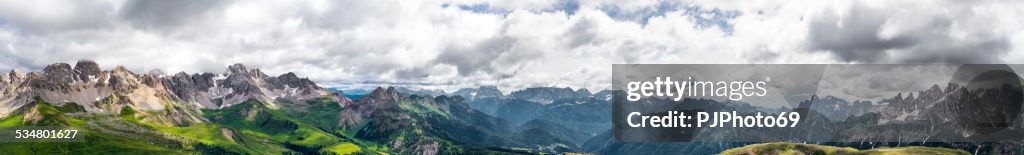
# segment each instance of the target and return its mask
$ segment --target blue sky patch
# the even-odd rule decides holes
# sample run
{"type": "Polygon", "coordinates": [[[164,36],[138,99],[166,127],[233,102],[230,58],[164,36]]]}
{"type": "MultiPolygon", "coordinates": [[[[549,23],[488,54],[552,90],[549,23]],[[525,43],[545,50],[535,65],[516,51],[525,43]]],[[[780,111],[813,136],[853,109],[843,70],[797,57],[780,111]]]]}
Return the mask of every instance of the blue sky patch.
{"type": "Polygon", "coordinates": [[[632,21],[643,25],[647,25],[649,19],[653,17],[663,16],[667,13],[680,11],[692,21],[698,24],[694,27],[701,28],[718,27],[727,33],[732,33],[732,26],[728,21],[736,17],[741,14],[736,11],[721,10],[716,8],[710,9],[701,8],[701,7],[685,5],[673,2],[662,2],[657,5],[636,10],[625,10],[616,6],[610,6],[612,5],[598,7],[598,9],[602,11],[615,20],[626,21],[632,21]]]}

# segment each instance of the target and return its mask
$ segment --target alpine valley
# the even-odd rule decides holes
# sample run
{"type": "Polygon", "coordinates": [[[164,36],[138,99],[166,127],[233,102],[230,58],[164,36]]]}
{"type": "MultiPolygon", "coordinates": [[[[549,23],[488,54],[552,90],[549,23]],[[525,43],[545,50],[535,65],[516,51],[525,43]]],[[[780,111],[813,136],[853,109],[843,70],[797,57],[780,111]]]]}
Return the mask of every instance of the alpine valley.
{"type": "MultiPolygon", "coordinates": [[[[374,89],[354,100],[345,97],[340,90],[322,88],[310,80],[291,73],[274,76],[237,64],[229,66],[224,73],[179,73],[167,75],[158,72],[134,73],[121,66],[108,70],[102,70],[96,62],[80,61],[74,65],[59,63],[48,65],[41,71],[24,73],[13,71],[0,76],[0,127],[29,126],[69,126],[79,128],[86,142],[11,142],[0,144],[0,152],[7,154],[79,154],[83,153],[116,154],[407,154],[521,154],[568,152],[576,151],[585,140],[596,135],[608,125],[608,117],[599,117],[609,114],[607,100],[592,100],[589,94],[560,103],[547,104],[574,107],[585,101],[588,108],[578,114],[592,115],[584,122],[569,120],[547,120],[521,121],[531,117],[519,109],[504,110],[500,117],[493,116],[497,111],[478,111],[470,105],[487,106],[476,102],[501,101],[506,98],[494,87],[458,91],[470,98],[426,91],[411,93],[409,89],[391,87],[374,89]]],[[[544,104],[525,104],[504,108],[533,108],[544,104]]],[[[572,113],[541,113],[537,115],[555,115],[572,113]]]]}
{"type": "MultiPolygon", "coordinates": [[[[647,143],[615,142],[611,135],[612,95],[618,92],[606,90],[594,92],[584,89],[544,87],[528,88],[506,94],[493,86],[465,88],[449,93],[439,90],[415,90],[398,87],[381,87],[371,90],[356,90],[348,93],[338,89],[327,89],[306,78],[290,73],[272,76],[240,64],[231,65],[222,73],[179,73],[168,75],[158,72],[134,73],[120,66],[105,71],[92,61],[79,61],[74,66],[64,63],[50,64],[40,71],[24,73],[13,71],[0,76],[0,127],[31,126],[69,126],[79,128],[86,142],[4,142],[0,147],[1,154],[337,154],[537,154],[560,153],[635,154],[713,154],[735,148],[731,153],[764,148],[768,146],[791,146],[787,144],[778,144],[741,147],[753,143],[647,143]]],[[[917,93],[919,97],[898,95],[884,104],[867,101],[849,101],[829,96],[821,98],[815,96],[801,103],[811,108],[806,122],[821,125],[784,131],[766,130],[753,133],[706,132],[697,138],[741,136],[748,134],[799,137],[801,142],[864,149],[904,146],[934,146],[979,152],[1013,153],[1019,142],[1006,145],[971,143],[893,143],[884,137],[899,137],[908,141],[956,139],[961,137],[939,136],[973,132],[968,130],[933,131],[929,130],[901,132],[897,129],[867,132],[866,127],[883,127],[895,123],[932,125],[942,122],[927,122],[927,116],[954,112],[949,109],[931,107],[949,107],[942,98],[967,97],[973,95],[953,84],[943,89],[937,87],[917,93]],[[862,143],[826,143],[837,138],[847,142],[862,138],[862,143]],[[816,135],[839,135],[816,141],[816,135]],[[917,110],[914,116],[893,115],[917,110]],[[888,143],[871,143],[872,139],[888,143]]],[[[685,99],[686,104],[711,109],[721,109],[742,112],[774,112],[792,109],[775,109],[752,106],[748,103],[685,99]]],[[[674,101],[646,100],[652,104],[677,105],[674,101]]]]}

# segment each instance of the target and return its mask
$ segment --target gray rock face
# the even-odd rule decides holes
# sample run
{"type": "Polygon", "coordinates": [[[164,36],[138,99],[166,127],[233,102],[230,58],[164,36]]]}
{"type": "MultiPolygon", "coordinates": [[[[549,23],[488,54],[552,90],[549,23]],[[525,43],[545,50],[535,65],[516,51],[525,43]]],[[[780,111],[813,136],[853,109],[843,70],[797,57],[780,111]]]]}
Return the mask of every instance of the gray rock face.
{"type": "Polygon", "coordinates": [[[57,63],[46,66],[38,77],[33,79],[31,83],[31,87],[41,89],[54,91],[61,90],[66,90],[70,87],[70,83],[74,81],[74,74],[72,70],[71,66],[65,63],[57,63]]]}
{"type": "Polygon", "coordinates": [[[245,66],[238,64],[234,64],[229,67],[226,80],[218,81],[218,85],[225,87],[234,91],[226,96],[226,98],[232,98],[237,96],[252,95],[262,95],[257,85],[255,80],[251,74],[245,70],[245,66]]]}
{"type": "Polygon", "coordinates": [[[193,99],[198,97],[200,90],[206,90],[204,89],[200,89],[195,82],[193,77],[183,72],[179,72],[173,76],[163,79],[163,84],[174,93],[177,97],[184,99],[193,99]]]}
{"type": "Polygon", "coordinates": [[[466,88],[460,89],[452,93],[453,96],[461,96],[466,99],[471,100],[490,98],[503,98],[505,97],[501,91],[495,86],[481,86],[478,88],[466,88]]]}
{"type": "Polygon", "coordinates": [[[869,101],[856,101],[850,102],[846,100],[832,96],[827,96],[823,98],[819,98],[817,95],[813,95],[810,99],[803,102],[810,102],[810,109],[821,113],[825,116],[832,121],[840,121],[844,120],[849,117],[858,116],[870,112],[870,110],[874,108],[874,105],[869,101]]]}
{"type": "Polygon", "coordinates": [[[74,74],[78,75],[77,76],[77,79],[83,82],[87,82],[94,78],[98,78],[98,75],[103,71],[99,68],[98,64],[92,61],[87,60],[83,60],[77,62],[74,69],[74,74]]]}
{"type": "Polygon", "coordinates": [[[3,79],[5,83],[13,84],[14,83],[19,83],[19,82],[24,80],[22,73],[20,73],[16,70],[11,70],[4,79],[3,79]]]}
{"type": "Polygon", "coordinates": [[[28,102],[24,100],[39,96],[45,100],[56,103],[75,102],[85,106],[88,111],[115,111],[125,105],[141,110],[167,109],[166,103],[181,104],[189,104],[194,106],[169,106],[176,111],[181,111],[180,107],[207,108],[219,108],[233,105],[254,98],[271,104],[277,100],[300,101],[325,97],[343,104],[349,104],[350,100],[342,96],[328,92],[307,78],[301,78],[294,73],[288,73],[277,76],[269,76],[258,69],[249,69],[241,64],[235,64],[228,67],[224,74],[202,73],[190,74],[183,72],[164,76],[162,72],[155,71],[144,74],[137,74],[120,65],[108,71],[101,70],[98,64],[92,61],[83,60],[76,63],[74,67],[65,63],[57,63],[46,66],[42,71],[25,74],[12,71],[0,77],[0,98],[11,99],[0,102],[0,117],[28,102]],[[92,104],[95,102],[110,102],[119,104],[92,104]],[[118,99],[112,100],[112,96],[118,99]]]}
{"type": "Polygon", "coordinates": [[[397,90],[393,87],[384,88],[378,87],[367,96],[366,98],[373,100],[389,101],[393,103],[401,101],[401,96],[397,90]]]}
{"type": "Polygon", "coordinates": [[[203,73],[201,74],[194,74],[191,76],[193,83],[197,89],[202,90],[207,90],[215,86],[215,82],[213,78],[217,75],[210,73],[203,73]]]}
{"type": "Polygon", "coordinates": [[[131,93],[133,91],[138,88],[139,82],[135,74],[128,70],[122,66],[116,66],[111,72],[109,78],[106,82],[109,82],[109,86],[112,87],[115,92],[125,94],[131,93]]]}
{"type": "Polygon", "coordinates": [[[584,97],[588,97],[591,95],[589,91],[583,90],[577,92],[568,87],[564,88],[544,87],[536,87],[534,88],[529,88],[522,90],[514,92],[510,95],[512,97],[531,101],[546,104],[550,103],[556,100],[563,99],[568,99],[584,97]]]}
{"type": "Polygon", "coordinates": [[[246,74],[247,72],[247,71],[246,67],[242,64],[238,63],[239,64],[234,64],[229,66],[227,70],[227,74],[246,74]]]}
{"type": "Polygon", "coordinates": [[[319,89],[320,87],[318,86],[313,82],[307,78],[300,78],[295,74],[292,72],[288,72],[290,73],[283,74],[275,78],[276,80],[280,82],[280,84],[286,85],[293,88],[300,88],[315,89],[319,89]]]}

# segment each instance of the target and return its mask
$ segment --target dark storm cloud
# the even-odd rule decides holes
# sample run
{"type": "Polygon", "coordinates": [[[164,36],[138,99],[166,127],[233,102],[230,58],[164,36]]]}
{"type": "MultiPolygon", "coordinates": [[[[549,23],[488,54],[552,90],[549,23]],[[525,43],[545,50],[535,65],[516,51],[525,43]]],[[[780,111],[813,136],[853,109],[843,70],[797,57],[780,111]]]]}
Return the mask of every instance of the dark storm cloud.
{"type": "Polygon", "coordinates": [[[895,58],[895,62],[910,63],[932,63],[943,62],[955,64],[997,63],[1002,63],[1003,61],[998,59],[1009,51],[1011,45],[1007,38],[1001,37],[996,37],[983,40],[966,41],[956,40],[950,40],[930,43],[929,45],[922,45],[916,46],[911,50],[918,51],[914,56],[895,58]]]}
{"type": "Polygon", "coordinates": [[[943,88],[949,80],[951,76],[957,69],[960,65],[938,64],[914,64],[910,65],[902,64],[891,65],[881,64],[864,64],[860,65],[840,64],[835,65],[828,65],[822,77],[821,83],[817,89],[820,96],[826,96],[830,95],[850,100],[856,100],[877,101],[891,97],[899,93],[905,94],[929,89],[932,85],[938,85],[943,88]]]}
{"type": "Polygon", "coordinates": [[[111,19],[113,12],[114,5],[110,2],[96,1],[73,1],[63,2],[35,1],[24,2],[20,1],[0,1],[0,28],[5,29],[11,29],[24,34],[41,34],[71,30],[88,30],[106,27],[111,25],[111,19]]]}
{"type": "Polygon", "coordinates": [[[915,38],[904,37],[885,39],[878,36],[881,26],[886,21],[886,16],[878,11],[863,7],[853,7],[847,15],[850,16],[841,17],[830,10],[826,11],[823,16],[810,20],[808,41],[812,48],[832,52],[842,61],[866,62],[881,62],[887,56],[884,50],[899,48],[905,48],[911,46],[916,42],[915,38]]]}
{"type": "Polygon", "coordinates": [[[896,18],[897,11],[890,8],[875,8],[858,3],[854,3],[846,12],[827,10],[819,16],[812,17],[809,22],[807,43],[812,50],[831,52],[840,61],[863,63],[952,63],[956,64],[969,63],[1000,63],[999,57],[1009,51],[1011,45],[1005,36],[986,32],[980,29],[967,35],[979,37],[966,39],[953,36],[956,29],[953,24],[982,24],[965,21],[958,21],[958,16],[966,18],[972,16],[970,14],[954,16],[925,14],[913,17],[915,21],[901,21],[907,18],[896,18]],[[887,34],[886,28],[904,28],[893,34],[887,34]],[[904,27],[898,24],[915,25],[924,25],[916,27],[904,27]]]}
{"type": "Polygon", "coordinates": [[[230,0],[132,0],[125,3],[120,13],[121,16],[131,22],[134,26],[142,28],[157,28],[172,27],[187,23],[202,18],[204,14],[210,11],[229,3],[230,0]]]}

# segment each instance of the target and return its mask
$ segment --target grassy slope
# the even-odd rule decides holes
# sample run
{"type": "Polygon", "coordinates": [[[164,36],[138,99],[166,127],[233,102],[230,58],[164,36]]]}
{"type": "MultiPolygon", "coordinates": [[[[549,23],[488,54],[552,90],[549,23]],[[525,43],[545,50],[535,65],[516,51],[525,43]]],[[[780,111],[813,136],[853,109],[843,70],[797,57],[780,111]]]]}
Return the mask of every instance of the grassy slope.
{"type": "MultiPolygon", "coordinates": [[[[0,146],[0,154],[64,154],[72,152],[87,154],[118,154],[122,153],[135,154],[181,154],[204,153],[222,154],[229,153],[254,154],[282,154],[295,151],[309,153],[347,154],[351,153],[374,154],[394,154],[396,150],[391,150],[386,146],[377,142],[352,137],[359,130],[343,130],[335,128],[337,113],[343,109],[331,100],[321,99],[308,101],[304,107],[288,109],[271,109],[255,100],[222,109],[204,110],[200,113],[212,123],[195,123],[185,126],[170,126],[147,122],[143,119],[160,113],[152,111],[138,111],[126,106],[120,111],[114,114],[93,114],[69,116],[64,113],[80,112],[82,108],[74,105],[56,106],[39,100],[35,102],[37,109],[44,118],[33,124],[24,123],[29,119],[23,115],[13,115],[0,119],[0,127],[31,125],[67,126],[95,128],[97,123],[108,129],[121,129],[124,123],[137,128],[124,128],[128,133],[106,133],[91,129],[81,132],[88,142],[42,143],[7,143],[0,146]],[[103,125],[111,121],[120,122],[122,125],[103,125]],[[312,109],[307,111],[293,109],[312,109]]],[[[439,115],[446,118],[449,114],[433,107],[405,101],[400,106],[404,109],[419,115],[439,115]]],[[[429,138],[416,128],[402,132],[396,138],[400,140],[429,138]]],[[[458,152],[464,151],[462,147],[445,140],[441,140],[442,150],[458,152]]]]}
{"type": "Polygon", "coordinates": [[[361,147],[358,146],[352,143],[341,143],[327,148],[325,149],[329,151],[338,154],[349,154],[361,151],[361,147]]]}
{"type": "MultiPolygon", "coordinates": [[[[148,123],[143,121],[144,113],[126,107],[116,115],[99,117],[113,118],[136,124],[158,132],[163,135],[147,135],[117,136],[92,130],[82,130],[80,134],[86,138],[86,142],[6,143],[0,146],[0,153],[7,154],[64,154],[73,152],[88,154],[92,153],[99,154],[119,153],[138,154],[179,154],[212,149],[227,152],[251,154],[280,154],[291,151],[284,143],[317,149],[322,152],[347,153],[364,150],[359,146],[342,139],[276,110],[270,109],[263,109],[272,120],[294,123],[298,127],[293,130],[268,132],[257,125],[250,122],[239,121],[222,123],[195,123],[188,126],[165,126],[148,123]],[[155,145],[137,136],[155,136],[162,139],[173,139],[180,142],[180,148],[155,145]],[[198,145],[191,145],[195,143],[202,143],[198,145]]],[[[25,115],[12,115],[0,119],[0,127],[36,125],[82,127],[92,118],[78,118],[66,116],[64,111],[79,111],[79,108],[66,106],[60,107],[38,100],[34,104],[36,109],[43,118],[33,123],[26,122],[25,115]]],[[[208,112],[215,115],[238,111],[222,111],[216,110],[208,112]]],[[[307,118],[303,120],[312,120],[307,118]]]]}
{"type": "MultiPolygon", "coordinates": [[[[82,130],[78,133],[85,138],[85,142],[10,142],[0,145],[0,152],[7,154],[66,154],[70,153],[81,154],[107,154],[111,153],[138,154],[181,154],[175,150],[168,149],[150,144],[127,137],[123,137],[87,130],[82,130]]],[[[34,104],[35,111],[38,111],[43,118],[37,121],[33,124],[24,121],[24,116],[20,115],[12,115],[0,120],[0,127],[5,127],[29,125],[38,126],[64,126],[79,127],[85,124],[85,120],[81,120],[69,117],[56,107],[37,98],[34,104]]]]}
{"type": "MultiPolygon", "coordinates": [[[[363,149],[346,139],[319,129],[330,125],[320,124],[319,123],[329,123],[323,120],[334,120],[322,118],[318,119],[314,117],[320,117],[335,118],[336,114],[314,113],[303,115],[299,119],[280,110],[267,108],[261,103],[254,100],[250,100],[239,105],[217,110],[208,110],[204,112],[205,117],[210,118],[217,118],[216,124],[224,127],[238,130],[242,134],[261,140],[268,140],[280,144],[294,145],[314,149],[318,149],[322,152],[337,152],[334,147],[343,146],[347,148],[355,147],[355,152],[363,149]]],[[[340,106],[327,109],[312,108],[321,111],[335,113],[340,110],[340,106]],[[328,109],[336,109],[336,111],[328,109]]],[[[312,101],[308,104],[322,104],[331,105],[336,103],[321,103],[319,101],[312,101]]]]}
{"type": "Polygon", "coordinates": [[[307,124],[280,111],[263,107],[263,105],[254,101],[243,103],[252,105],[239,105],[219,110],[210,111],[205,114],[207,118],[215,118],[219,117],[221,121],[216,123],[244,131],[251,131],[254,133],[263,133],[258,136],[260,136],[284,142],[285,141],[292,142],[303,145],[323,145],[330,144],[339,140],[327,133],[318,129],[312,125],[307,124]],[[296,127],[280,127],[268,125],[261,121],[274,122],[280,122],[277,124],[293,125],[296,127]],[[240,115],[244,113],[249,113],[249,115],[267,115],[265,116],[252,116],[240,115]],[[256,120],[250,120],[246,117],[257,117],[256,120]],[[293,130],[281,130],[286,128],[296,128],[293,130]],[[263,117],[270,120],[262,120],[258,117],[263,117]],[[247,108],[255,108],[258,110],[245,109],[247,108]],[[256,113],[251,112],[256,110],[256,113]]]}
{"type": "Polygon", "coordinates": [[[421,104],[428,101],[416,101],[420,103],[414,103],[408,100],[404,100],[399,103],[399,105],[402,109],[410,111],[419,114],[434,114],[446,117],[450,116],[451,115],[446,112],[444,112],[436,107],[421,104]]]}
{"type": "Polygon", "coordinates": [[[776,143],[772,143],[754,144],[742,147],[733,148],[722,152],[721,154],[728,155],[741,155],[754,154],[758,155],[765,154],[881,154],[890,155],[913,154],[943,154],[954,155],[969,154],[967,151],[942,148],[920,147],[908,147],[886,148],[881,148],[869,150],[859,150],[847,147],[839,147],[819,145],[778,142],[776,143]]]}
{"type": "MultiPolygon", "coordinates": [[[[281,111],[285,112],[289,116],[293,117],[299,121],[307,123],[325,131],[333,131],[338,125],[338,121],[330,118],[338,118],[339,112],[343,110],[338,103],[328,98],[317,99],[308,101],[300,108],[286,108],[281,111]]],[[[290,103],[289,101],[278,101],[283,103],[285,102],[290,103]]]]}
{"type": "Polygon", "coordinates": [[[23,116],[21,115],[13,115],[2,119],[0,119],[0,127],[6,127],[19,126],[22,124],[23,120],[23,116]]]}

